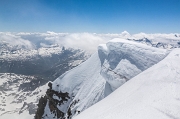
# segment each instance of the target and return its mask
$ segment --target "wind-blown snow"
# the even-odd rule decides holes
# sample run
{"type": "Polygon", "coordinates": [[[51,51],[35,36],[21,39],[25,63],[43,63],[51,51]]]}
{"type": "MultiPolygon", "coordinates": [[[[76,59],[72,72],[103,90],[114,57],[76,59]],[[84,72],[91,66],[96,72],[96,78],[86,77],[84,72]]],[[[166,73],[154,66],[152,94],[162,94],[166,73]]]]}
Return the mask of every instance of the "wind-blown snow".
{"type": "Polygon", "coordinates": [[[121,119],[119,118],[126,119],[179,119],[180,117],[180,91],[179,93],[180,87],[180,64],[179,66],[180,58],[180,49],[174,49],[168,56],[157,64],[146,70],[135,77],[126,83],[100,102],[91,107],[73,119],[121,119]]]}

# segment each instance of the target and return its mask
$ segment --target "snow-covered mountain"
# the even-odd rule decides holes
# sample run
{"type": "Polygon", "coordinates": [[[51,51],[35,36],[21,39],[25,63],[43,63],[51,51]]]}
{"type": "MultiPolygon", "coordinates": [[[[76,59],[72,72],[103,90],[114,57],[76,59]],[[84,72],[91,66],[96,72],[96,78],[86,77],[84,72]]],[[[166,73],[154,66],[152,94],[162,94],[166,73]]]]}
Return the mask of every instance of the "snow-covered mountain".
{"type": "Polygon", "coordinates": [[[77,49],[67,48],[56,45],[47,47],[43,47],[36,49],[28,50],[30,49],[21,49],[11,50],[5,51],[7,52],[2,51],[0,57],[0,73],[13,73],[25,75],[35,75],[45,79],[46,80],[54,80],[66,71],[78,65],[84,61],[89,57],[84,51],[77,49]]]}
{"type": "Polygon", "coordinates": [[[35,117],[35,119],[41,119],[42,117],[45,119],[66,118],[70,118],[74,117],[80,113],[103,99],[118,88],[134,77],[143,72],[147,69],[165,58],[173,48],[180,48],[180,34],[147,34],[141,33],[132,35],[125,31],[120,34],[110,34],[72,33],[56,33],[52,32],[42,33],[6,33],[0,32],[0,92],[0,118],[4,118],[31,119],[35,117]],[[88,52],[93,53],[99,43],[105,43],[98,46],[98,50],[86,61],[85,61],[89,56],[88,52]],[[53,82],[46,83],[50,80],[52,81],[57,79],[53,82]]]}
{"type": "MultiPolygon", "coordinates": [[[[44,53],[42,53],[43,55],[44,56],[38,55],[33,56],[35,57],[21,58],[18,57],[20,54],[15,53],[12,55],[8,55],[8,57],[3,57],[0,61],[0,83],[1,81],[0,88],[0,118],[9,118],[13,116],[15,118],[19,119],[19,118],[23,119],[27,118],[31,119],[34,118],[35,113],[37,109],[37,104],[42,95],[44,95],[47,89],[46,83],[51,80],[52,81],[54,80],[65,72],[74,67],[75,67],[87,59],[88,56],[82,51],[81,50],[71,49],[65,49],[61,48],[61,51],[59,47],[57,48],[60,50],[54,50],[57,52],[51,52],[51,55],[47,55],[44,53]],[[17,58],[13,57],[9,57],[12,56],[15,54],[17,58]]],[[[45,52],[47,49],[47,52],[55,49],[56,48],[42,48],[45,52]]],[[[32,54],[32,51],[28,51],[27,55],[32,54]]],[[[5,55],[0,55],[3,56],[5,55]]]]}
{"type": "MultiPolygon", "coordinates": [[[[13,73],[25,75],[35,75],[46,80],[54,80],[66,71],[78,65],[84,61],[89,57],[89,54],[84,50],[78,48],[68,47],[64,46],[63,43],[59,44],[48,39],[52,38],[52,37],[48,32],[44,37],[44,33],[18,33],[0,32],[0,73],[13,73]],[[50,37],[45,37],[48,36],[50,37]]],[[[52,36],[56,36],[56,33],[55,35],[52,36]]],[[[59,41],[61,41],[60,38],[59,41]]]]}
{"type": "Polygon", "coordinates": [[[12,118],[17,119],[33,119],[34,117],[34,115],[37,109],[37,104],[42,94],[43,96],[47,89],[46,81],[44,80],[42,80],[34,76],[19,75],[12,73],[0,73],[0,117],[2,119],[8,118],[7,119],[14,117],[12,118]]]}
{"type": "Polygon", "coordinates": [[[17,36],[12,38],[11,35],[2,35],[1,33],[0,40],[0,102],[0,118],[9,118],[13,116],[18,119],[33,118],[37,109],[37,104],[42,95],[44,95],[47,89],[46,84],[48,81],[52,81],[67,71],[77,66],[86,60],[90,55],[83,50],[73,48],[65,47],[61,45],[55,44],[46,44],[42,41],[35,43],[32,41],[23,39],[17,36]]]}
{"type": "Polygon", "coordinates": [[[78,116],[73,119],[121,119],[119,118],[126,119],[179,119],[180,117],[180,75],[180,49],[174,49],[167,57],[158,63],[133,78],[104,99],[83,112],[78,116]]]}
{"type": "Polygon", "coordinates": [[[145,44],[150,46],[159,48],[163,49],[167,49],[180,48],[180,37],[179,37],[180,35],[178,34],[173,33],[169,34],[148,34],[142,33],[130,35],[128,32],[125,32],[126,35],[125,36],[127,37],[123,37],[128,40],[137,42],[145,44]]]}
{"type": "Polygon", "coordinates": [[[114,39],[105,44],[99,45],[98,50],[99,51],[94,54],[86,61],[80,65],[65,73],[58,78],[53,82],[48,83],[49,88],[47,91],[45,96],[41,98],[41,101],[39,101],[39,107],[36,114],[35,119],[39,119],[42,118],[47,119],[66,118],[70,118],[80,113],[89,107],[93,105],[107,96],[123,84],[148,68],[152,66],[162,60],[170,52],[165,49],[160,49],[152,47],[139,43],[122,39],[114,39]]]}

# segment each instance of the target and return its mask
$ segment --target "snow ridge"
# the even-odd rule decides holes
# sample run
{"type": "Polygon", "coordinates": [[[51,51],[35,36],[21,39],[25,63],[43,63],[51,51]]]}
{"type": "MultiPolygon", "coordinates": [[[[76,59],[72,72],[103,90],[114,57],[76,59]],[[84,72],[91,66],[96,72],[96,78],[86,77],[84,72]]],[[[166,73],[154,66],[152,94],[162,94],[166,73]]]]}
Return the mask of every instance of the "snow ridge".
{"type": "Polygon", "coordinates": [[[145,45],[129,41],[121,39],[115,39],[107,43],[108,50],[107,52],[107,48],[100,46],[102,48],[99,48],[99,52],[104,52],[104,57],[101,57],[101,63],[104,68],[102,68],[101,73],[101,74],[111,86],[113,91],[130,79],[146,69],[155,64],[166,56],[167,52],[166,50],[158,49],[158,50],[154,48],[145,46],[145,45]],[[106,53],[109,52],[108,54],[106,53]]]}
{"type": "MultiPolygon", "coordinates": [[[[168,50],[155,48],[149,46],[122,39],[116,39],[111,41],[106,44],[101,45],[98,47],[98,51],[94,54],[86,61],[77,67],[69,71],[62,75],[58,78],[52,83],[52,90],[58,92],[67,93],[70,98],[64,103],[57,107],[61,112],[65,112],[64,117],[70,118],[78,114],[107,96],[116,89],[123,84],[146,69],[157,63],[161,60],[168,54],[168,50]],[[63,106],[63,111],[62,109],[63,106]]],[[[50,112],[43,112],[48,115],[50,112]]]]}
{"type": "Polygon", "coordinates": [[[174,49],[167,57],[155,65],[136,76],[115,91],[107,97],[98,103],[94,105],[73,119],[91,119],[95,118],[96,119],[111,119],[109,118],[117,119],[121,118],[126,119],[145,119],[143,118],[150,119],[154,118],[169,119],[176,119],[180,118],[180,102],[179,104],[180,94],[179,92],[180,88],[180,67],[179,63],[180,59],[180,49],[174,49]]]}

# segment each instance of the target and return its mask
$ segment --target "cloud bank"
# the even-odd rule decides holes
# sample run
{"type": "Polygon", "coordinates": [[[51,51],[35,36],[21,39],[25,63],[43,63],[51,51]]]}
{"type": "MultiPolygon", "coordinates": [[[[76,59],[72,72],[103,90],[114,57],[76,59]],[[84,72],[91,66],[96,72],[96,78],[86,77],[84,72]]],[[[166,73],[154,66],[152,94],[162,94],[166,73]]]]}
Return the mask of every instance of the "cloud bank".
{"type": "Polygon", "coordinates": [[[125,31],[119,34],[106,34],[86,33],[57,33],[49,31],[45,33],[26,33],[22,32],[18,33],[2,32],[0,32],[0,44],[9,44],[11,47],[32,49],[36,49],[40,47],[45,47],[49,45],[52,45],[57,44],[63,46],[72,48],[76,48],[84,50],[90,53],[92,53],[96,51],[97,50],[97,46],[100,44],[106,43],[108,41],[115,38],[132,39],[140,39],[147,38],[155,42],[159,42],[170,43],[168,42],[175,43],[180,42],[180,34],[178,33],[164,34],[159,33],[155,34],[144,34],[146,33],[132,34],[132,35],[125,31]]]}

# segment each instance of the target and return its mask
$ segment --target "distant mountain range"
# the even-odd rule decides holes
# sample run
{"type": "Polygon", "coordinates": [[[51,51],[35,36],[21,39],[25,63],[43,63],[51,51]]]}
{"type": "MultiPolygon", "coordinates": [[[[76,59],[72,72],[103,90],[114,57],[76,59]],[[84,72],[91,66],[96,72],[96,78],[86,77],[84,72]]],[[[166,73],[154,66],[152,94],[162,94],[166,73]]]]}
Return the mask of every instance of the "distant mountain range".
{"type": "Polygon", "coordinates": [[[65,49],[65,47],[61,47],[57,45],[58,46],[55,46],[43,47],[36,50],[21,50],[23,49],[17,50],[3,51],[1,52],[0,61],[0,73],[12,73],[26,75],[34,75],[45,80],[53,80],[55,79],[66,71],[78,65],[88,58],[88,54],[87,56],[84,51],[76,49],[72,49],[72,48],[65,49]]]}
{"type": "MultiPolygon", "coordinates": [[[[0,81],[0,102],[1,100],[0,107],[0,117],[4,115],[9,115],[8,119],[13,116],[10,114],[14,114],[21,115],[24,111],[29,114],[31,118],[35,113],[37,109],[37,104],[40,97],[44,94],[40,87],[46,84],[47,82],[52,81],[67,71],[77,66],[86,60],[90,55],[84,51],[79,49],[69,48],[55,44],[51,45],[30,48],[25,44],[15,44],[6,41],[6,43],[0,42],[0,81]]],[[[31,43],[35,46],[36,44],[31,43]]],[[[46,89],[43,90],[46,91],[46,89]]]]}

